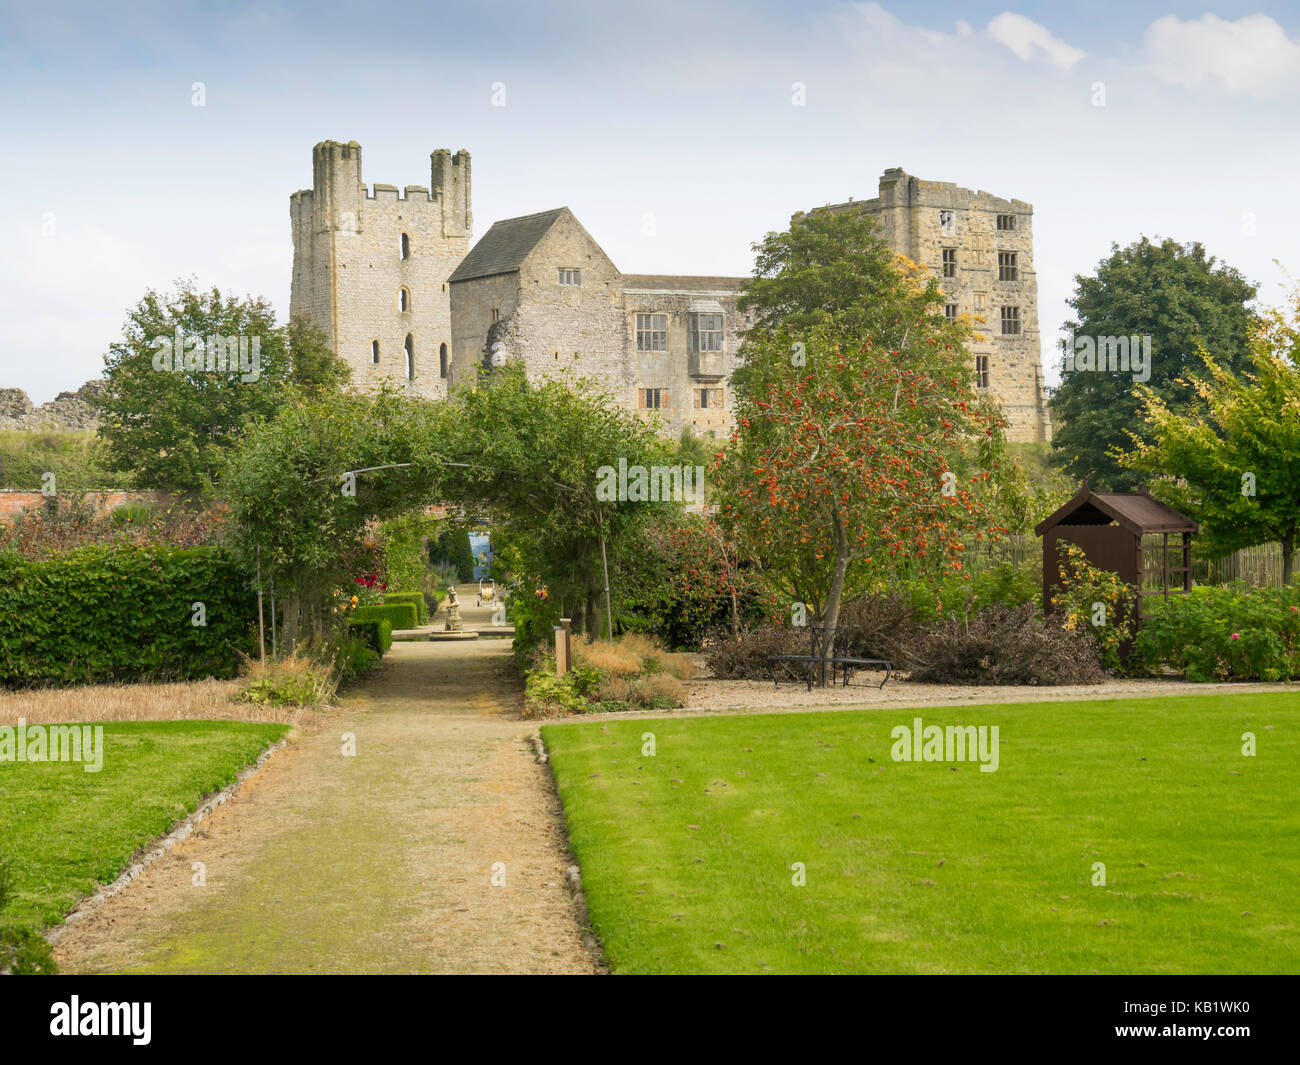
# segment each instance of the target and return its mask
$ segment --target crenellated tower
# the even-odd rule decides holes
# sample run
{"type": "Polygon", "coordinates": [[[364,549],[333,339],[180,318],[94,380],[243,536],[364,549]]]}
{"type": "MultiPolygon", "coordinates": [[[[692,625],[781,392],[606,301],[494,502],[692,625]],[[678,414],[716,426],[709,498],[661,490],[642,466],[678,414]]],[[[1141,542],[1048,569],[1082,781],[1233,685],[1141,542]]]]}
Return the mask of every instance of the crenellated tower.
{"type": "Polygon", "coordinates": [[[447,278],[468,252],[472,220],[469,152],[441,149],[431,153],[431,186],[364,185],[359,144],[324,141],[313,148],[313,187],[290,196],[294,256],[290,313],[307,315],[326,331],[333,349],[352,366],[354,386],[364,388],[386,379],[429,397],[445,396],[450,372],[452,334],[447,278]]]}

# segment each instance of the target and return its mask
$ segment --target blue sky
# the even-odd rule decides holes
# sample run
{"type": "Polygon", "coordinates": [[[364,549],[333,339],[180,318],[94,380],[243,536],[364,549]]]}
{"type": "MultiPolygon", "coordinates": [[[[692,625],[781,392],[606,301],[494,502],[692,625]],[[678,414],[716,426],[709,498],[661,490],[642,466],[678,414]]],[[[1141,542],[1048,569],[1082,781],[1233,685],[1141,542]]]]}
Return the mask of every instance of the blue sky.
{"type": "Polygon", "coordinates": [[[1300,172],[1300,9],[1283,3],[972,4],[922,3],[512,3],[484,5],[174,3],[106,5],[0,3],[0,120],[9,151],[0,172],[0,308],[11,339],[0,356],[0,386],[25,388],[38,404],[99,374],[104,352],[142,292],[190,275],[226,290],[264,295],[287,315],[291,254],[288,195],[311,182],[311,146],[324,138],[361,141],[366,182],[428,185],[431,150],[468,148],[473,157],[475,237],[495,220],[567,204],[625,272],[748,274],[751,243],[804,207],[872,196],[886,167],[1032,201],[1046,368],[1076,274],[1091,271],[1111,246],[1145,234],[1197,241],[1256,281],[1266,302],[1279,298],[1277,260],[1300,274],[1300,228],[1295,175],[1300,172]],[[793,83],[806,85],[806,107],[792,105],[793,83]],[[204,83],[205,106],[192,106],[192,83],[204,83]],[[505,106],[493,106],[493,83],[505,84],[505,106]]]}

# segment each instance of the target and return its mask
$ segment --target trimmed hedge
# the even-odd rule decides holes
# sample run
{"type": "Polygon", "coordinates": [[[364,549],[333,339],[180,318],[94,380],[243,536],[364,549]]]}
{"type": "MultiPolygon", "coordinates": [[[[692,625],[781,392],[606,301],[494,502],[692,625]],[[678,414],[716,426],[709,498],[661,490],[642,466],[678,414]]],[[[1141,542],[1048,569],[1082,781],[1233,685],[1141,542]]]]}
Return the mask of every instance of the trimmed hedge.
{"type": "Polygon", "coordinates": [[[428,604],[424,594],[420,592],[388,592],[383,595],[383,605],[388,605],[402,603],[410,603],[415,606],[417,625],[427,625],[429,619],[428,604]]]}
{"type": "Polygon", "coordinates": [[[11,687],[234,677],[239,667],[239,651],[250,655],[256,647],[256,598],[246,573],[219,548],[115,545],[86,547],[45,559],[27,559],[10,552],[0,553],[0,685],[11,687]],[[194,625],[195,603],[203,603],[206,625],[194,625]]]}
{"type": "Polygon", "coordinates": [[[354,617],[349,622],[352,629],[365,640],[366,646],[381,656],[391,648],[392,642],[392,623],[385,618],[368,619],[358,619],[354,617]]]}
{"type": "Polygon", "coordinates": [[[415,605],[408,602],[401,602],[356,607],[351,616],[353,622],[381,620],[389,621],[392,630],[417,628],[417,614],[415,605]]]}

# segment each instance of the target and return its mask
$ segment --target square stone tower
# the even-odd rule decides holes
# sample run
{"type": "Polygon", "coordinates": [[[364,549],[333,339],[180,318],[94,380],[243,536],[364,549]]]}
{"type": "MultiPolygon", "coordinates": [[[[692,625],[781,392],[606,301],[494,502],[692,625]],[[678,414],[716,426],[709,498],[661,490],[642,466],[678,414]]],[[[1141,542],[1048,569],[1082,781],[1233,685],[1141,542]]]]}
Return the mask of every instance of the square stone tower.
{"type": "Polygon", "coordinates": [[[1008,422],[1007,439],[1018,442],[1051,440],[1051,429],[1043,383],[1032,237],[1032,204],[1019,200],[1002,198],[945,182],[925,181],[909,175],[900,168],[890,168],[881,175],[878,198],[831,206],[831,211],[864,210],[878,219],[882,234],[895,251],[933,269],[945,294],[945,309],[950,316],[972,316],[978,338],[971,344],[977,388],[987,390],[1000,401],[1008,422]]]}
{"type": "Polygon", "coordinates": [[[387,379],[425,397],[446,396],[451,364],[452,338],[448,277],[468,252],[471,227],[470,154],[439,149],[431,155],[431,187],[378,185],[368,190],[362,179],[360,144],[324,141],[313,148],[313,187],[290,196],[294,254],[290,314],[306,314],[325,330],[333,349],[352,367],[354,387],[365,388],[387,379]]]}

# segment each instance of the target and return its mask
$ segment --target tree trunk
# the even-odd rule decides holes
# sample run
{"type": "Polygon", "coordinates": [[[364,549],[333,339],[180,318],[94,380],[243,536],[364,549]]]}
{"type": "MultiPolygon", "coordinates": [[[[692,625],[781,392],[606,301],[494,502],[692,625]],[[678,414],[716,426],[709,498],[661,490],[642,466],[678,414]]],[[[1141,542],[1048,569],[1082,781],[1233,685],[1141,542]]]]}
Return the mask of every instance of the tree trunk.
{"type": "Polygon", "coordinates": [[[287,594],[283,601],[283,613],[280,637],[282,645],[289,654],[293,653],[298,636],[300,615],[301,599],[299,592],[295,589],[287,594]]]}
{"type": "MultiPolygon", "coordinates": [[[[850,554],[847,533],[842,522],[836,521],[836,549],[835,564],[831,583],[828,591],[825,611],[822,617],[824,630],[821,654],[823,660],[833,653],[835,632],[838,622],[845,578],[850,554]]],[[[824,660],[820,668],[820,682],[822,687],[826,686],[826,665],[824,660]]]]}

